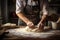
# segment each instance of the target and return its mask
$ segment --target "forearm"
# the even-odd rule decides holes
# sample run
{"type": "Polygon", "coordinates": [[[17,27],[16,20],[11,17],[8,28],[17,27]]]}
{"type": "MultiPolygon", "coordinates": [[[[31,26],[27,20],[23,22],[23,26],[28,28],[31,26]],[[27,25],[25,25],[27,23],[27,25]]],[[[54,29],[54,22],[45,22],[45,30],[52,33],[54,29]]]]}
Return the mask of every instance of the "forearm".
{"type": "Polygon", "coordinates": [[[44,4],[43,7],[42,12],[43,10],[43,14],[40,22],[43,23],[45,22],[48,14],[48,12],[46,8],[46,4],[44,4]]]}
{"type": "Polygon", "coordinates": [[[27,24],[29,22],[31,21],[22,14],[24,13],[17,13],[17,16],[27,24]]]}
{"type": "Polygon", "coordinates": [[[47,15],[43,15],[39,23],[44,23],[46,21],[47,15]]]}

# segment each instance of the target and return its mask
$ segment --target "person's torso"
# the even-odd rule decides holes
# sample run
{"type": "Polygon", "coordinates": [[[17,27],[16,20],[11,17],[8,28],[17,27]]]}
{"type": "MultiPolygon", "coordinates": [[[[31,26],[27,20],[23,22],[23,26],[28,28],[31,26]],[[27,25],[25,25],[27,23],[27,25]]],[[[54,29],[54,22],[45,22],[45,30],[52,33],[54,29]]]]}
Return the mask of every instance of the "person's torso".
{"type": "Polygon", "coordinates": [[[40,19],[39,14],[40,10],[39,6],[40,8],[38,1],[39,0],[35,1],[28,0],[26,3],[27,3],[24,8],[24,13],[26,17],[34,23],[37,23],[40,19]]]}

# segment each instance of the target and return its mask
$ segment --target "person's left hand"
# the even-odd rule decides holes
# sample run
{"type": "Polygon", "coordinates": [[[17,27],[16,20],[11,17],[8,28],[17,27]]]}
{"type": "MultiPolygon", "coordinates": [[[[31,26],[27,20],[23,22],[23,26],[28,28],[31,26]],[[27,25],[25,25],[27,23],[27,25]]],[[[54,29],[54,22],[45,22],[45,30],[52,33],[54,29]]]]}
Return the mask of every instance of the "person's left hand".
{"type": "Polygon", "coordinates": [[[44,29],[44,23],[40,23],[42,22],[38,23],[37,27],[42,30],[44,29]]]}

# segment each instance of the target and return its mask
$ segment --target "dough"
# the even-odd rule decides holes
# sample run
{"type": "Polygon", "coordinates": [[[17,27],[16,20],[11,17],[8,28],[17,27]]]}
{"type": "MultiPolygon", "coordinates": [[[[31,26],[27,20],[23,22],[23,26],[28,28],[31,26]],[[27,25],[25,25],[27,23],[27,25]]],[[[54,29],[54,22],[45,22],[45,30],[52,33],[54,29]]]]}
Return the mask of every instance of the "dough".
{"type": "Polygon", "coordinates": [[[25,28],[26,31],[31,32],[32,32],[33,29],[32,29],[27,26],[25,28]]]}
{"type": "Polygon", "coordinates": [[[25,28],[26,31],[31,32],[42,32],[44,30],[40,30],[39,28],[36,28],[32,29],[27,26],[25,28]]]}
{"type": "Polygon", "coordinates": [[[37,28],[36,28],[31,31],[33,32],[42,32],[44,30],[37,28]]]}

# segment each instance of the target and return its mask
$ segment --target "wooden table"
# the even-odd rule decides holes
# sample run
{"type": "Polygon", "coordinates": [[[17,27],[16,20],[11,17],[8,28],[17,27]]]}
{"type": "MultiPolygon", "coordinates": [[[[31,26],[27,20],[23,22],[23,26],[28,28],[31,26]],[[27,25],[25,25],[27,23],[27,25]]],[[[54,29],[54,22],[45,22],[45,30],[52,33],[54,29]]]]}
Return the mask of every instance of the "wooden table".
{"type": "Polygon", "coordinates": [[[27,32],[22,30],[24,30],[23,27],[21,31],[21,28],[17,28],[13,29],[10,29],[6,30],[10,32],[9,33],[5,35],[8,36],[3,39],[6,40],[18,40],[16,39],[25,40],[59,40],[60,38],[60,30],[50,30],[43,32],[38,32],[40,33],[34,32],[27,32]]]}

